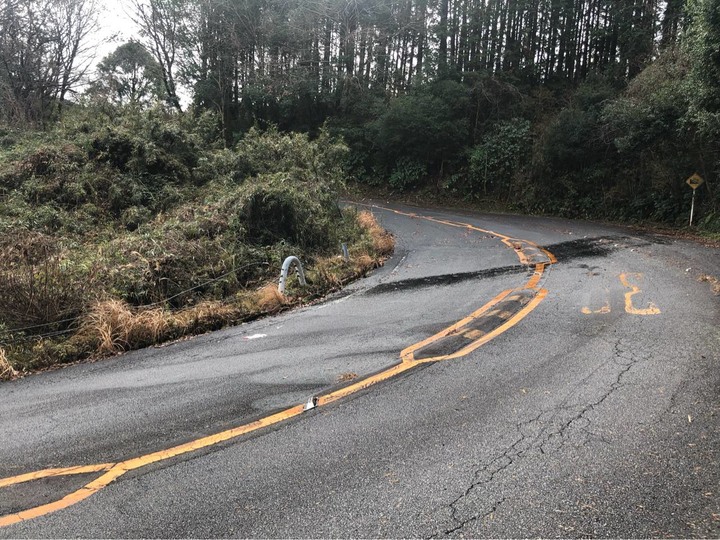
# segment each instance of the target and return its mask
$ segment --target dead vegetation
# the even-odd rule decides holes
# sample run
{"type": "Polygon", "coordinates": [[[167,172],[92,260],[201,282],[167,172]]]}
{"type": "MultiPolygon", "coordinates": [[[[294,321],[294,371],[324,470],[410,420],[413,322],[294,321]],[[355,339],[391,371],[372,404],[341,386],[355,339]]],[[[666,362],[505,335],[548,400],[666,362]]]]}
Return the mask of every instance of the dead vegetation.
{"type": "Polygon", "coordinates": [[[338,375],[337,382],[339,383],[348,382],[354,380],[358,378],[357,374],[353,372],[347,372],[349,373],[344,373],[339,376],[338,375]]]}
{"type": "Polygon", "coordinates": [[[255,299],[258,307],[260,311],[269,312],[275,311],[287,303],[287,299],[281,294],[275,284],[267,284],[256,292],[255,299]]]}
{"type": "Polygon", "coordinates": [[[269,283],[256,291],[237,295],[232,299],[225,301],[205,301],[191,307],[178,310],[157,307],[149,309],[145,308],[136,308],[121,300],[112,299],[96,303],[83,318],[79,330],[69,341],[81,350],[85,350],[94,357],[111,355],[221,328],[230,324],[277,312],[294,302],[279,293],[276,285],[269,283]]]}
{"type": "MultiPolygon", "coordinates": [[[[57,336],[38,335],[22,336],[19,342],[8,345],[7,352],[0,348],[0,379],[9,379],[18,375],[15,367],[28,371],[89,358],[105,357],[202,333],[277,312],[326,295],[383,264],[394,248],[394,238],[381,228],[372,214],[368,212],[353,214],[359,234],[349,248],[349,261],[338,255],[316,258],[306,269],[308,288],[300,288],[294,276],[290,275],[286,296],[280,293],[275,281],[237,292],[221,300],[202,300],[193,305],[178,309],[169,303],[147,306],[134,306],[124,299],[106,298],[90,301],[80,317],[57,336]]],[[[14,336],[6,332],[2,337],[4,343],[14,336]]]]}
{"type": "Polygon", "coordinates": [[[97,277],[94,268],[79,270],[70,263],[57,241],[46,235],[24,231],[20,231],[12,234],[5,235],[0,242],[0,322],[12,328],[21,328],[42,325],[60,329],[63,321],[77,317],[81,312],[91,297],[95,288],[97,277]]]}
{"type": "Polygon", "coordinates": [[[17,372],[9,363],[4,349],[0,348],[0,381],[9,380],[17,376],[17,372]]]}
{"type": "Polygon", "coordinates": [[[106,355],[134,348],[145,346],[156,343],[166,335],[169,325],[167,314],[161,309],[155,309],[143,310],[134,312],[126,302],[120,300],[112,299],[96,303],[83,318],[78,335],[94,344],[95,353],[99,355],[106,355]]]}
{"type": "Polygon", "coordinates": [[[382,257],[387,257],[393,252],[395,244],[392,235],[381,227],[372,213],[368,211],[361,211],[358,215],[358,224],[367,231],[371,238],[374,251],[382,257]]]}
{"type": "Polygon", "coordinates": [[[715,295],[720,295],[720,279],[714,276],[707,274],[703,274],[697,279],[701,282],[705,282],[709,283],[715,295]]]}

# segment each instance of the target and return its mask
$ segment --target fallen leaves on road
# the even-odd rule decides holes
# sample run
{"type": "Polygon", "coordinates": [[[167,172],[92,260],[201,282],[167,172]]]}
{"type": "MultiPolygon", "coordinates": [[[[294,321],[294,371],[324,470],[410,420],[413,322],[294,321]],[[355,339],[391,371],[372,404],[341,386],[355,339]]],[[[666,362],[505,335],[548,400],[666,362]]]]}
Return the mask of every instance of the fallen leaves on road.
{"type": "Polygon", "coordinates": [[[716,295],[720,295],[720,279],[714,276],[707,274],[702,274],[698,279],[698,281],[703,282],[709,282],[712,287],[713,291],[716,295]]]}

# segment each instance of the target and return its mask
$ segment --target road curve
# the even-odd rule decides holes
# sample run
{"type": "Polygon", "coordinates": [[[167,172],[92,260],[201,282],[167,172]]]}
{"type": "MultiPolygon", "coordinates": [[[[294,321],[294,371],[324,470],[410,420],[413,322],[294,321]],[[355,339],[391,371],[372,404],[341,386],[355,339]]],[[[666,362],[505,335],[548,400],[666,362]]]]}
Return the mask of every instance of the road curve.
{"type": "Polygon", "coordinates": [[[322,304],[183,342],[0,385],[0,537],[123,537],[513,536],[711,537],[720,534],[719,464],[720,310],[718,298],[696,277],[720,272],[718,249],[568,220],[464,214],[374,204],[373,211],[398,238],[397,252],[384,268],[322,304]]]}

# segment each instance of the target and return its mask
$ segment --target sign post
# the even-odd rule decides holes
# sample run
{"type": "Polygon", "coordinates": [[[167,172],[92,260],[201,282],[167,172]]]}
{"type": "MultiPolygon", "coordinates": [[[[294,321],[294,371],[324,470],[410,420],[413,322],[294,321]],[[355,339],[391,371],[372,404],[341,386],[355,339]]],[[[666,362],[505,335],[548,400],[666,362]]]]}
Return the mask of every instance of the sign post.
{"type": "Polygon", "coordinates": [[[693,220],[694,211],[695,193],[697,188],[704,182],[703,178],[699,176],[699,174],[695,173],[685,181],[693,190],[691,206],[689,225],[692,226],[693,220]]]}

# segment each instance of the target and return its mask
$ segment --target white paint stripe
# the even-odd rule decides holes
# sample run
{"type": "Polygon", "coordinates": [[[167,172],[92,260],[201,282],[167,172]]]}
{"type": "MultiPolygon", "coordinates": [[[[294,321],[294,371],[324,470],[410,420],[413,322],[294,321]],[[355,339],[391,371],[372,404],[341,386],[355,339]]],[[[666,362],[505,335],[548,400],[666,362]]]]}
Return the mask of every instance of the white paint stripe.
{"type": "Polygon", "coordinates": [[[267,337],[267,335],[265,334],[253,334],[255,335],[248,336],[244,336],[243,339],[246,340],[250,340],[262,338],[267,337]]]}

